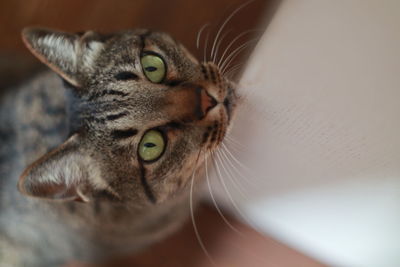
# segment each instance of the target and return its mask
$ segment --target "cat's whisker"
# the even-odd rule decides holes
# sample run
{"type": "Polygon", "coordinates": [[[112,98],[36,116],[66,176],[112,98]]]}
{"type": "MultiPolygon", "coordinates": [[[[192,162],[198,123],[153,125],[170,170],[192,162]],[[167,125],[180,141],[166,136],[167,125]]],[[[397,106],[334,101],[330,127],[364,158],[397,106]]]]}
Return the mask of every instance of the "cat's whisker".
{"type": "Polygon", "coordinates": [[[240,69],[238,68],[234,70],[235,71],[230,72],[226,75],[223,76],[225,77],[229,80],[237,80],[237,77],[241,77],[239,76],[240,72],[240,69]]]}
{"type": "Polygon", "coordinates": [[[196,42],[196,46],[198,50],[200,47],[200,39],[203,32],[209,25],[210,27],[210,23],[207,23],[203,25],[199,30],[197,34],[196,42]]]}
{"type": "Polygon", "coordinates": [[[248,198],[238,182],[235,178],[232,172],[227,168],[226,167],[223,160],[222,161],[222,157],[219,153],[219,151],[217,151],[216,155],[220,164],[223,169],[223,170],[227,175],[231,181],[236,190],[241,194],[244,199],[248,200],[248,198]]]}
{"type": "Polygon", "coordinates": [[[238,165],[250,172],[251,172],[251,170],[237,159],[230,151],[226,145],[226,144],[221,143],[222,147],[230,156],[238,165]]]}
{"type": "Polygon", "coordinates": [[[236,151],[236,152],[243,153],[244,151],[244,149],[243,149],[234,143],[230,140],[229,139],[226,139],[225,138],[224,143],[232,149],[236,151]]]}
{"type": "Polygon", "coordinates": [[[230,79],[234,78],[237,75],[245,68],[243,67],[245,64],[243,61],[243,63],[239,63],[233,66],[234,67],[227,68],[226,72],[222,74],[226,77],[230,79]]]}
{"type": "Polygon", "coordinates": [[[229,68],[230,69],[227,69],[225,73],[223,73],[224,76],[230,78],[235,74],[235,76],[240,69],[245,63],[239,63],[235,65],[234,66],[229,68]]]}
{"type": "Polygon", "coordinates": [[[227,133],[224,139],[224,141],[225,141],[230,144],[234,145],[237,149],[242,150],[247,150],[246,146],[241,143],[234,138],[233,138],[231,134],[227,133]]]}
{"type": "Polygon", "coordinates": [[[194,173],[191,180],[190,195],[190,208],[191,218],[195,234],[200,246],[207,257],[214,266],[218,266],[217,265],[212,258],[210,254],[206,248],[198,230],[198,228],[195,220],[193,204],[193,196],[194,178],[194,173]]]}
{"type": "MultiPolygon", "coordinates": [[[[224,144],[226,146],[226,150],[233,150],[238,153],[240,154],[243,153],[249,153],[249,150],[241,144],[239,143],[234,143],[236,142],[232,139],[230,139],[226,138],[224,144]]],[[[232,153],[231,151],[232,155],[234,155],[233,151],[232,153]]],[[[248,169],[250,168],[245,168],[248,169]]],[[[222,149],[224,149],[223,147],[222,149]]]]}
{"type": "Polygon", "coordinates": [[[245,150],[246,148],[245,146],[235,139],[229,134],[228,133],[225,137],[225,139],[232,143],[240,148],[245,150]]]}
{"type": "Polygon", "coordinates": [[[242,63],[239,63],[235,65],[234,65],[230,68],[228,68],[226,73],[232,69],[233,68],[235,68],[241,66],[245,64],[245,62],[240,62],[242,63]]]}
{"type": "Polygon", "coordinates": [[[224,61],[220,66],[221,73],[226,73],[227,69],[229,69],[230,65],[236,58],[238,56],[254,42],[258,41],[256,39],[252,39],[252,40],[246,42],[240,46],[235,49],[224,61]]]}
{"type": "MultiPolygon", "coordinates": [[[[238,234],[243,235],[243,233],[241,232],[229,222],[229,220],[224,216],[215,199],[211,186],[208,170],[208,164],[206,160],[205,162],[205,167],[206,179],[210,195],[213,203],[217,211],[221,217],[223,221],[227,224],[229,228],[238,234]]],[[[211,160],[215,163],[214,157],[214,153],[211,152],[211,153],[213,160],[211,160]]]]}
{"type": "MultiPolygon", "coordinates": [[[[243,174],[243,172],[238,169],[232,161],[232,160],[228,155],[224,148],[221,151],[221,155],[225,158],[227,163],[229,164],[232,169],[233,173],[234,172],[248,184],[255,187],[256,188],[260,185],[256,183],[251,179],[250,179],[243,174]]],[[[248,176],[252,177],[254,176],[250,175],[248,176]]]]}
{"type": "Polygon", "coordinates": [[[243,219],[244,220],[250,225],[252,225],[252,224],[247,217],[246,217],[238,206],[232,195],[229,190],[224,180],[221,172],[218,165],[215,165],[217,171],[217,175],[223,187],[223,188],[227,195],[234,208],[243,219]]]}
{"type": "MultiPolygon", "coordinates": [[[[270,262],[266,262],[264,258],[259,256],[258,254],[254,253],[251,251],[244,251],[247,253],[252,254],[250,255],[260,263],[264,263],[264,265],[271,265],[270,262]]],[[[236,233],[240,235],[241,238],[246,238],[246,236],[243,232],[239,230],[235,227],[229,223],[228,225],[229,225],[233,226],[230,228],[236,232],[236,233]]],[[[240,214],[240,215],[247,223],[255,228],[253,223],[248,220],[243,214],[240,214]]],[[[212,156],[217,155],[218,157],[219,147],[215,152],[211,152],[212,156]]],[[[231,245],[234,246],[238,249],[241,249],[240,245],[234,244],[231,245]]],[[[207,160],[205,165],[206,169],[206,175],[207,173],[207,160]]],[[[209,178],[207,175],[207,181],[209,184],[209,178]]],[[[214,164],[217,164],[217,162],[213,160],[214,164]]],[[[209,188],[210,192],[211,194],[211,188],[209,188]]],[[[223,219],[222,214],[222,213],[220,213],[220,214],[223,219]]],[[[228,221],[224,221],[227,223],[228,223],[228,221]]],[[[221,164],[223,167],[222,161],[221,164]]]]}
{"type": "Polygon", "coordinates": [[[222,42],[229,33],[232,32],[232,29],[229,29],[229,30],[225,32],[217,43],[214,54],[212,58],[212,62],[214,62],[215,63],[218,56],[219,49],[221,44],[222,44],[222,42]]]}
{"type": "Polygon", "coordinates": [[[240,53],[243,50],[252,43],[258,41],[258,38],[256,38],[246,42],[240,46],[238,47],[228,56],[226,58],[222,63],[220,66],[221,72],[224,73],[226,68],[240,53]]]}
{"type": "Polygon", "coordinates": [[[210,32],[207,32],[207,33],[204,46],[203,57],[203,61],[206,62],[207,62],[207,53],[208,43],[210,35],[210,32]]]}
{"type": "Polygon", "coordinates": [[[228,53],[230,48],[235,44],[237,40],[238,40],[242,37],[247,34],[255,31],[259,31],[260,30],[256,30],[252,29],[253,30],[248,30],[243,32],[234,38],[225,49],[222,55],[219,60],[217,65],[220,66],[221,63],[224,59],[226,55],[226,53],[228,53]]]}
{"type": "Polygon", "coordinates": [[[245,182],[247,185],[253,188],[255,188],[258,186],[250,180],[250,182],[247,176],[246,178],[243,173],[236,168],[236,166],[234,166],[232,162],[228,157],[225,152],[221,150],[221,159],[224,159],[228,166],[227,166],[228,168],[231,172],[233,179],[245,182]]]}
{"type": "MultiPolygon", "coordinates": [[[[241,5],[233,11],[223,23],[218,31],[214,40],[213,47],[214,48],[217,40],[218,40],[219,37],[226,25],[232,18],[236,14],[242,9],[249,4],[255,0],[249,0],[241,5]]],[[[211,52],[211,57],[212,57],[214,53],[214,49],[211,52]]]]}
{"type": "MultiPolygon", "coordinates": [[[[197,163],[199,158],[202,151],[203,150],[200,150],[197,158],[194,170],[191,177],[191,182],[189,195],[190,213],[192,223],[193,227],[197,240],[199,244],[206,256],[212,264],[213,266],[217,267],[217,265],[206,248],[199,231],[197,225],[195,218],[194,212],[193,195],[194,184],[195,176],[197,168],[197,163]]],[[[206,162],[206,153],[204,156],[206,162]]]]}

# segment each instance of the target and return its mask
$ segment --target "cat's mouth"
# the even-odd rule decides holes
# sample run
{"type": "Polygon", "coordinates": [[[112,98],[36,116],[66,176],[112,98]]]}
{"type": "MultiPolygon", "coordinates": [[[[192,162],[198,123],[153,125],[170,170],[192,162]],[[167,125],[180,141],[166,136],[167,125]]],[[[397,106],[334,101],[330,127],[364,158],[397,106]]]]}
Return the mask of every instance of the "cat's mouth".
{"type": "Polygon", "coordinates": [[[204,97],[201,98],[201,105],[205,115],[217,106],[222,105],[226,112],[228,118],[228,122],[230,121],[235,104],[237,98],[235,92],[235,85],[231,82],[225,79],[221,73],[218,67],[212,62],[207,62],[202,64],[201,65],[201,70],[203,74],[204,80],[208,82],[205,87],[204,92],[204,97]]]}
{"type": "Polygon", "coordinates": [[[211,150],[216,148],[223,140],[226,132],[229,125],[235,108],[237,97],[235,93],[234,86],[233,84],[226,84],[225,88],[212,87],[206,88],[209,90],[203,89],[204,90],[201,100],[201,104],[202,108],[206,111],[204,117],[205,121],[208,125],[205,132],[203,136],[203,144],[205,144],[207,148],[211,150]]]}
{"type": "Polygon", "coordinates": [[[233,108],[234,106],[234,102],[233,89],[229,88],[227,88],[227,92],[225,97],[221,100],[217,100],[217,98],[215,97],[205,89],[201,89],[200,95],[199,99],[200,99],[198,106],[200,110],[202,119],[206,117],[209,112],[210,112],[217,107],[217,106],[222,105],[226,111],[227,117],[228,117],[228,121],[229,123],[231,117],[233,108]]]}

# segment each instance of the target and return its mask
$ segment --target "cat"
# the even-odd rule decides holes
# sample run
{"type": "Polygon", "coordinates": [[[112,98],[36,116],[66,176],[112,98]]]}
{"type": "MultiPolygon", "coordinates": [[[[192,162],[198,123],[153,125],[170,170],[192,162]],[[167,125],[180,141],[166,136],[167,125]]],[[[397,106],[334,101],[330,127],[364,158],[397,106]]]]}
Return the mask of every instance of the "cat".
{"type": "MultiPolygon", "coordinates": [[[[230,124],[238,99],[233,82],[224,77],[213,62],[200,62],[182,45],[167,34],[143,29],[128,30],[110,34],[103,34],[90,31],[75,34],[42,28],[26,28],[22,34],[24,43],[38,59],[50,68],[6,92],[0,100],[0,266],[61,266],[71,260],[96,261],[116,254],[142,249],[177,230],[188,217],[190,188],[194,172],[201,174],[205,154],[216,149],[223,139],[230,124]]],[[[201,176],[196,175],[195,183],[197,187],[202,181],[201,176]]]]}

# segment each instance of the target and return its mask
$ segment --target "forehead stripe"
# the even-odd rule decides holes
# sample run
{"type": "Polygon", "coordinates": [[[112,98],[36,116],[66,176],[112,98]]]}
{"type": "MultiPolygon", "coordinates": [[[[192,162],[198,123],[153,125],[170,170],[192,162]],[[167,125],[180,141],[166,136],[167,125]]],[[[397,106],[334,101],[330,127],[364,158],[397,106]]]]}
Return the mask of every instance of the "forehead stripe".
{"type": "Polygon", "coordinates": [[[116,120],[123,117],[128,115],[128,113],[126,112],[121,112],[121,113],[109,115],[106,118],[106,120],[113,121],[111,120],[116,120]]]}
{"type": "Polygon", "coordinates": [[[123,139],[128,138],[134,136],[138,133],[138,130],[134,129],[126,129],[122,130],[113,130],[111,134],[115,139],[123,139]]]}
{"type": "Polygon", "coordinates": [[[141,175],[140,177],[141,183],[143,187],[145,194],[148,198],[150,202],[152,202],[154,205],[157,201],[147,181],[145,175],[146,177],[146,171],[142,164],[140,164],[141,175]]]}
{"type": "Polygon", "coordinates": [[[102,97],[106,95],[114,95],[124,97],[128,96],[129,94],[127,93],[110,89],[112,90],[105,90],[100,92],[96,92],[89,97],[88,99],[89,101],[92,100],[102,97]]]}

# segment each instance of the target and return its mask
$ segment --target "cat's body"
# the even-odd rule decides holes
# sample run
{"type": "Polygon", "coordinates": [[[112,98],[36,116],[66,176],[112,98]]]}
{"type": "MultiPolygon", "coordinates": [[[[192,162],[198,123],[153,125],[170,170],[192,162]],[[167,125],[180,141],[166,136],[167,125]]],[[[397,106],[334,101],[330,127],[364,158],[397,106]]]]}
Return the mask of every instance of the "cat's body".
{"type": "Polygon", "coordinates": [[[24,257],[21,252],[33,260],[38,259],[39,263],[29,262],[27,266],[42,266],[44,259],[47,266],[56,266],[67,260],[75,259],[88,260],[99,259],[113,252],[133,251],[161,238],[176,229],[186,217],[189,206],[189,199],[180,199],[162,206],[155,210],[127,211],[124,205],[118,208],[105,202],[86,203],[45,201],[24,196],[17,189],[18,180],[25,167],[44,154],[62,143],[68,136],[68,125],[66,117],[68,93],[65,91],[62,80],[55,73],[47,72],[38,75],[19,88],[15,88],[2,102],[0,108],[0,154],[1,191],[0,208],[0,253],[0,266],[20,264],[24,257]]]}
{"type": "MultiPolygon", "coordinates": [[[[180,65],[197,70],[193,59],[173,59],[179,54],[182,58],[187,52],[176,49],[170,54],[176,65],[168,67],[175,70],[175,78],[168,83],[168,91],[156,84],[143,94],[140,87],[151,83],[138,80],[142,74],[132,74],[125,63],[123,67],[123,85],[113,80],[111,86],[103,85],[113,79],[106,76],[112,69],[96,50],[110,50],[117,54],[118,42],[134,39],[143,32],[122,34],[105,41],[96,35],[87,37],[88,41],[97,40],[95,45],[85,44],[91,54],[83,57],[88,62],[82,62],[80,66],[87,64],[101,65],[100,71],[108,70],[102,74],[87,65],[83,71],[77,71],[54,56],[58,48],[48,54],[49,47],[42,51],[34,44],[63,46],[56,39],[48,40],[38,39],[50,32],[36,32],[25,34],[31,49],[38,51],[40,58],[62,76],[65,82],[57,74],[48,71],[39,74],[22,85],[9,91],[1,99],[0,114],[0,266],[59,266],[72,259],[97,260],[115,253],[138,250],[176,230],[188,216],[190,179],[197,165],[203,146],[211,149],[220,142],[227,127],[227,119],[218,118],[225,130],[216,130],[220,127],[215,119],[208,123],[205,117],[193,118],[187,114],[193,105],[184,103],[191,100],[193,94],[199,97],[200,110],[205,101],[202,92],[195,89],[188,91],[194,82],[200,79],[221,79],[213,66],[204,65],[198,73],[180,71],[180,65]],[[132,139],[159,130],[164,134],[166,148],[156,158],[149,161],[137,160],[141,155],[136,155],[140,139],[132,139]],[[177,92],[166,105],[164,99],[173,89],[177,92]],[[75,88],[88,88],[95,83],[94,93],[75,88]],[[189,89],[179,84],[188,81],[189,89]],[[166,113],[173,118],[161,119],[166,113]],[[128,87],[125,80],[132,80],[128,87]],[[99,91],[102,86],[108,90],[99,91]],[[185,101],[180,104],[173,101],[185,101]],[[165,111],[158,110],[165,106],[165,111]],[[125,118],[131,116],[132,120],[125,118]]],[[[149,47],[157,45],[166,51],[165,45],[156,34],[149,47]]],[[[218,104],[205,102],[205,113],[218,104]]],[[[213,116],[223,116],[221,107],[213,116]]],[[[224,93],[221,103],[228,98],[228,93],[224,93]]],[[[65,41],[73,35],[58,37],[65,41]]],[[[62,53],[69,54],[65,46],[62,53]]],[[[159,144],[155,141],[149,148],[159,144]]]]}

